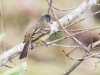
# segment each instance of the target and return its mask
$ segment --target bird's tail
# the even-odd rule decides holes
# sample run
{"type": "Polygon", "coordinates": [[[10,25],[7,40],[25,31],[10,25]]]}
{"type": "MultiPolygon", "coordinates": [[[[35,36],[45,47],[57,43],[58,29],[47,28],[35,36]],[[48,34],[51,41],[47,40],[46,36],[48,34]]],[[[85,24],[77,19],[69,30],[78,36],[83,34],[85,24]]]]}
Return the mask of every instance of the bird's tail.
{"type": "Polygon", "coordinates": [[[27,57],[28,49],[30,41],[27,41],[27,43],[26,41],[22,52],[19,58],[20,59],[26,58],[27,57]]]}

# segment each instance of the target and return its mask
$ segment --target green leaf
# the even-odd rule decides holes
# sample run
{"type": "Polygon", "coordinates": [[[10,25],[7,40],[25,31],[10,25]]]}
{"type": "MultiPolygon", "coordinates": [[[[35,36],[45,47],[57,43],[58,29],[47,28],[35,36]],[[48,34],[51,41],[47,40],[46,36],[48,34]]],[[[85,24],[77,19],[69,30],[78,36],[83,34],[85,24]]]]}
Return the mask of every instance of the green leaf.
{"type": "MultiPolygon", "coordinates": [[[[2,75],[22,75],[23,71],[25,71],[27,69],[27,65],[26,62],[23,62],[22,64],[11,69],[3,73],[2,75]]],[[[1,74],[0,73],[0,75],[1,75],[1,74]]]]}

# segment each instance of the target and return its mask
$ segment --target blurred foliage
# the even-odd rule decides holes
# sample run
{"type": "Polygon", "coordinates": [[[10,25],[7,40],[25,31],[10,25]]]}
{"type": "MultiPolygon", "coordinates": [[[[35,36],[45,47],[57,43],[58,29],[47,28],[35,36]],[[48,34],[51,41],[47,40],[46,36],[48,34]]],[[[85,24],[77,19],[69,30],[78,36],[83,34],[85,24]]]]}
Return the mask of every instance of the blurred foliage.
{"type": "Polygon", "coordinates": [[[23,62],[22,64],[11,69],[1,74],[0,75],[22,75],[23,71],[25,71],[26,67],[26,62],[23,62]]]}
{"type": "Polygon", "coordinates": [[[50,37],[51,40],[55,40],[61,38],[62,36],[62,32],[59,32],[52,34],[50,37]]]}
{"type": "Polygon", "coordinates": [[[5,34],[0,34],[0,43],[3,38],[4,38],[5,34]]]}
{"type": "MultiPolygon", "coordinates": [[[[10,23],[17,23],[17,25],[21,26],[19,27],[21,28],[29,23],[29,22],[28,18],[27,18],[21,14],[15,14],[17,15],[13,15],[6,17],[5,16],[3,20],[5,20],[3,21],[7,23],[3,23],[6,25],[10,23]]],[[[12,25],[13,24],[11,24],[11,25],[12,25]]]]}
{"type": "Polygon", "coordinates": [[[20,14],[18,15],[17,16],[16,14],[15,19],[18,24],[19,26],[20,24],[20,27],[27,25],[29,22],[29,20],[25,17],[20,14]]]}

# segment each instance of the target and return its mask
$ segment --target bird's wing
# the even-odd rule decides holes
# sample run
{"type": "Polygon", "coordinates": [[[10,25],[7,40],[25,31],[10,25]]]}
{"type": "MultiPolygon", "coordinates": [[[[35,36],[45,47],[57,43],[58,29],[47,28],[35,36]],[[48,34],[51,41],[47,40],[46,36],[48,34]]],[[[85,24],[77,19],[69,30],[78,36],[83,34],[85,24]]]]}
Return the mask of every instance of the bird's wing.
{"type": "Polygon", "coordinates": [[[33,34],[32,37],[32,42],[34,42],[38,40],[46,34],[42,32],[41,31],[42,28],[37,29],[33,34]]]}

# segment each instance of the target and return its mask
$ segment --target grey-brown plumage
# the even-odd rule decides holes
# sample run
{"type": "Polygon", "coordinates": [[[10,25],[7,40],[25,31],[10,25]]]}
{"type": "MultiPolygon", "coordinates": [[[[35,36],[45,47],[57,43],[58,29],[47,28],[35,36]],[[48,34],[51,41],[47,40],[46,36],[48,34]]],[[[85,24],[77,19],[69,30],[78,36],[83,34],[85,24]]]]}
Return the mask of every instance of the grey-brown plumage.
{"type": "MultiPolygon", "coordinates": [[[[46,36],[44,35],[50,34],[48,32],[46,33],[41,32],[42,29],[44,28],[48,28],[49,27],[50,29],[50,25],[52,22],[50,15],[46,13],[43,13],[39,19],[36,24],[29,28],[27,32],[26,33],[24,41],[25,43],[23,50],[19,58],[20,59],[26,58],[27,56],[29,44],[31,44],[31,42],[36,43],[38,43],[40,39],[41,40],[45,40],[48,39],[46,38],[50,36],[46,36]],[[45,36],[45,39],[42,39],[42,37],[44,37],[45,36]]],[[[49,32],[50,32],[50,31],[49,30],[49,32]]]]}

